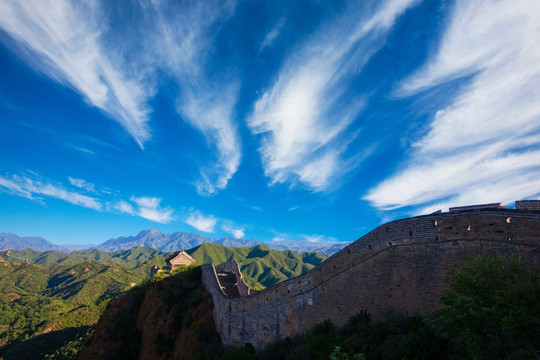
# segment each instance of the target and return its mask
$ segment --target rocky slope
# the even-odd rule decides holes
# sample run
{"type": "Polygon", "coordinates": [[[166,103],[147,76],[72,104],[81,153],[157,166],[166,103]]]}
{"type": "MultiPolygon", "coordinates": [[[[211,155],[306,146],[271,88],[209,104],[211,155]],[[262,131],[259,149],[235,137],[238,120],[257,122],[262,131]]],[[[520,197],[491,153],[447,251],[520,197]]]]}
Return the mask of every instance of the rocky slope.
{"type": "Polygon", "coordinates": [[[216,331],[212,315],[212,303],[210,295],[201,284],[201,272],[198,266],[161,280],[156,279],[144,286],[138,287],[113,301],[98,323],[89,345],[80,356],[79,360],[110,359],[213,359],[223,351],[219,337],[216,331]]]}
{"type": "Polygon", "coordinates": [[[154,229],[140,231],[136,236],[121,237],[108,240],[97,246],[98,249],[106,251],[115,251],[123,249],[146,246],[152,247],[161,251],[168,252],[185,249],[190,249],[205,243],[214,243],[230,247],[249,246],[249,247],[257,245],[259,242],[252,240],[236,239],[228,237],[221,239],[216,239],[196,234],[183,232],[177,232],[170,234],[163,233],[154,229]]]}

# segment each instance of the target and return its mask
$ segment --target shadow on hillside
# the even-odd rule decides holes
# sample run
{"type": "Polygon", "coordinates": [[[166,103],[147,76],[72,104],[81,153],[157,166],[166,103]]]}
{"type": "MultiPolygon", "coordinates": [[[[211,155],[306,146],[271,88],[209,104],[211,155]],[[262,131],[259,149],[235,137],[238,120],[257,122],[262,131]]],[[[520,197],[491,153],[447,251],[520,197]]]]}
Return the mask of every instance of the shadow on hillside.
{"type": "MultiPolygon", "coordinates": [[[[45,355],[52,354],[59,349],[71,341],[77,340],[87,336],[87,332],[91,329],[91,326],[80,326],[82,327],[68,328],[58,331],[54,331],[26,340],[18,339],[0,348],[0,359],[5,360],[36,359],[41,359],[45,358],[45,355]]],[[[55,359],[66,359],[70,357],[55,357],[55,359]]]]}
{"type": "Polygon", "coordinates": [[[257,258],[262,258],[269,254],[270,253],[270,249],[269,249],[264,246],[259,245],[252,248],[252,249],[246,257],[246,259],[257,258]]]}

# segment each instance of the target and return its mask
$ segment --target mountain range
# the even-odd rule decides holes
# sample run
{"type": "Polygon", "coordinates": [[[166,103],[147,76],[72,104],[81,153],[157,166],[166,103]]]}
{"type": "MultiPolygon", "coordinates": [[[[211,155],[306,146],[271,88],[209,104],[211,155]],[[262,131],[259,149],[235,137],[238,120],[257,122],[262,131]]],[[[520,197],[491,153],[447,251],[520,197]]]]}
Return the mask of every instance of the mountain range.
{"type": "Polygon", "coordinates": [[[15,234],[11,233],[0,233],[0,249],[6,249],[21,250],[30,248],[37,251],[49,251],[68,252],[69,250],[65,247],[55,245],[48,241],[40,237],[21,237],[15,234]]]}
{"type": "Polygon", "coordinates": [[[136,236],[121,237],[110,239],[98,245],[83,245],[79,244],[67,245],[56,245],[40,237],[23,237],[10,233],[0,233],[0,249],[7,249],[20,250],[29,248],[38,251],[53,251],[67,253],[80,250],[97,249],[110,252],[140,247],[151,247],[163,252],[171,252],[184,249],[191,249],[205,243],[210,243],[222,245],[229,247],[252,247],[262,244],[276,250],[290,250],[301,253],[306,252],[318,252],[328,256],[334,254],[349,244],[345,242],[304,241],[286,240],[263,242],[252,239],[237,239],[230,237],[218,239],[185,232],[178,232],[167,234],[154,229],[140,231],[136,236]]]}

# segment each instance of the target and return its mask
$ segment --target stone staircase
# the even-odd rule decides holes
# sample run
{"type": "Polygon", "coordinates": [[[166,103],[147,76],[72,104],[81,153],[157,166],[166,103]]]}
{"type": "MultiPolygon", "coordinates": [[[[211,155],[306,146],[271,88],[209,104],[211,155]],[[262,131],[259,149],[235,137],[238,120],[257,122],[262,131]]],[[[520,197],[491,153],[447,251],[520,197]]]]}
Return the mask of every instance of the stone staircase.
{"type": "Polygon", "coordinates": [[[225,295],[232,297],[239,297],[241,296],[238,290],[236,276],[231,272],[219,272],[217,274],[219,283],[221,288],[225,295]]]}

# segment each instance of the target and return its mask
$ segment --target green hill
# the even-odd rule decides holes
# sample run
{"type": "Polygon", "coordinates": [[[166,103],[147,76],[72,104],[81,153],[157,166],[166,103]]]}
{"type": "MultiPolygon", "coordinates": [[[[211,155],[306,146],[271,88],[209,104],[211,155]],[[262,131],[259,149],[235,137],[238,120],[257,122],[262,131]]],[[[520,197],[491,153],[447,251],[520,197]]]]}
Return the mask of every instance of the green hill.
{"type": "MultiPolygon", "coordinates": [[[[89,335],[89,331],[96,323],[110,299],[149,279],[150,268],[155,265],[163,268],[167,254],[150,247],[142,247],[112,252],[98,250],[76,251],[68,254],[52,251],[39,252],[29,249],[0,251],[0,351],[2,360],[25,358],[42,358],[60,348],[79,347],[89,335]]],[[[291,251],[272,250],[265,246],[231,248],[221,245],[206,243],[187,252],[200,264],[207,263],[217,264],[230,260],[237,261],[248,285],[259,290],[308,271],[323,261],[326,257],[317,253],[298,254],[291,251]]]]}
{"type": "MultiPolygon", "coordinates": [[[[210,360],[337,359],[345,360],[452,359],[537,359],[540,347],[539,327],[540,321],[540,307],[538,303],[540,280],[538,269],[532,269],[516,255],[507,260],[492,255],[468,257],[466,265],[449,269],[446,279],[448,287],[439,297],[441,308],[431,313],[407,315],[388,309],[374,318],[365,310],[350,317],[344,327],[338,327],[321,317],[319,324],[301,333],[270,344],[263,348],[255,349],[250,343],[224,348],[216,332],[212,311],[212,298],[202,285],[200,267],[194,266],[181,268],[168,277],[158,277],[129,291],[108,308],[99,321],[94,334],[81,354],[79,360],[116,359],[206,359],[210,360]]],[[[251,258],[264,258],[270,255],[263,247],[249,252],[251,258]]],[[[220,251],[224,249],[206,249],[220,251]]]]}
{"type": "Polygon", "coordinates": [[[155,249],[150,247],[141,247],[131,249],[112,252],[106,252],[101,250],[95,249],[83,251],[76,251],[68,254],[52,251],[39,252],[31,249],[17,250],[6,250],[0,251],[0,256],[7,260],[19,262],[27,261],[34,264],[58,264],[68,266],[78,264],[82,262],[91,260],[98,261],[107,261],[116,263],[127,269],[133,269],[141,265],[150,259],[157,257],[166,257],[167,253],[155,249]]]}
{"type": "Polygon", "coordinates": [[[46,290],[44,295],[73,301],[79,305],[95,303],[127,290],[131,284],[136,284],[141,282],[143,278],[135,273],[127,270],[114,263],[106,262],[86,261],[66,268],[62,267],[57,269],[51,275],[48,281],[46,290]]]}
{"type": "MultiPolygon", "coordinates": [[[[229,260],[234,260],[238,262],[247,284],[254,289],[260,289],[271,286],[277,283],[302,274],[316,266],[326,259],[324,255],[317,253],[296,253],[292,251],[280,251],[271,249],[264,245],[258,245],[252,248],[246,247],[233,248],[211,243],[205,243],[188,251],[199,264],[210,263],[216,265],[229,260]]],[[[77,251],[67,254],[52,251],[38,252],[30,249],[20,250],[5,250],[0,252],[0,256],[7,260],[21,262],[27,261],[37,265],[46,265],[53,273],[58,266],[73,266],[89,261],[114,263],[123,269],[133,271],[139,279],[149,274],[152,264],[163,268],[167,254],[150,247],[140,247],[127,250],[108,252],[96,249],[84,251],[77,251]]]]}
{"type": "MultiPolygon", "coordinates": [[[[55,350],[54,346],[59,347],[73,339],[89,335],[87,330],[94,325],[107,305],[110,298],[122,293],[146,279],[151,265],[146,262],[137,268],[129,270],[113,262],[105,262],[90,260],[67,266],[61,261],[57,263],[34,264],[10,261],[0,258],[0,352],[3,360],[22,358],[42,358],[47,352],[55,350]],[[35,356],[25,357],[31,349],[35,356]]],[[[35,259],[52,258],[50,253],[33,258],[35,259]]]]}
{"type": "Polygon", "coordinates": [[[239,265],[242,273],[248,286],[254,289],[260,289],[271,286],[282,281],[298,276],[310,270],[326,259],[324,255],[317,253],[304,253],[300,254],[290,251],[280,251],[271,249],[264,245],[258,245],[251,248],[245,247],[231,248],[216,244],[206,243],[187,251],[199,264],[210,263],[216,265],[231,260],[235,260],[239,265]]]}

